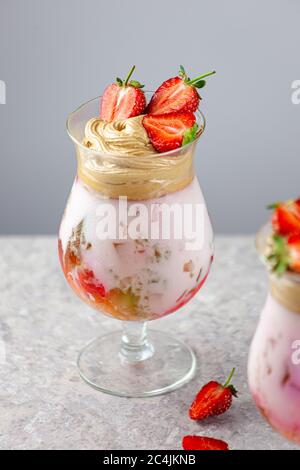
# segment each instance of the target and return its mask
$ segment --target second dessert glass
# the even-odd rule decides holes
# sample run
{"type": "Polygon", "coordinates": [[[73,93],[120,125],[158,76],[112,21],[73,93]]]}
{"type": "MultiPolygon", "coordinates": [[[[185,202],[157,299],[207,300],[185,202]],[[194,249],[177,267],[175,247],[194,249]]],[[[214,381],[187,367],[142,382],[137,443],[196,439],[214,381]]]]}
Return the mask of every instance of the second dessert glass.
{"type": "Polygon", "coordinates": [[[61,224],[59,235],[59,255],[64,274],[68,282],[82,300],[100,312],[122,321],[123,332],[117,331],[100,337],[88,344],[81,352],[78,359],[78,365],[82,378],[92,386],[104,392],[119,396],[136,397],[157,395],[177,388],[189,381],[194,375],[196,362],[193,352],[185,345],[167,334],[157,331],[147,331],[147,322],[160,318],[175,311],[187,303],[198,291],[206,280],[213,257],[213,234],[206,206],[197,178],[194,173],[193,159],[197,143],[205,127],[204,116],[197,112],[199,131],[196,140],[176,150],[164,153],[143,156],[109,155],[87,148],[82,144],[86,122],[91,118],[99,114],[99,97],[83,105],[69,116],[67,126],[69,135],[75,144],[78,163],[78,170],[61,224]]]}
{"type": "MultiPolygon", "coordinates": [[[[266,420],[279,432],[287,438],[300,444],[300,275],[296,273],[287,271],[281,276],[269,271],[269,292],[250,349],[248,365],[248,379],[251,392],[258,408],[266,420]]],[[[257,248],[265,264],[265,259],[269,238],[272,232],[269,223],[259,231],[257,238],[257,248]]]]}

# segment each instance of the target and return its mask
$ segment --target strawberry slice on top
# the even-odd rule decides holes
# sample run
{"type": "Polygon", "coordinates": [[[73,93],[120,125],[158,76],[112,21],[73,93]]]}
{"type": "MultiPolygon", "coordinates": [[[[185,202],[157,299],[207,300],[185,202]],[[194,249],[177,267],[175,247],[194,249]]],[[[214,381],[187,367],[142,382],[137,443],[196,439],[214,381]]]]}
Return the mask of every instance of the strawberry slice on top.
{"type": "Polygon", "coordinates": [[[146,106],[146,101],[144,93],[142,90],[143,86],[140,82],[130,79],[135,69],[135,66],[133,66],[125,80],[118,78],[116,79],[116,83],[109,85],[105,90],[102,97],[100,111],[100,118],[108,122],[125,119],[142,114],[146,106]]]}
{"type": "Polygon", "coordinates": [[[149,114],[144,116],[142,121],[143,125],[146,130],[152,145],[156,151],[160,153],[170,151],[180,147],[188,143],[196,138],[198,128],[195,116],[192,112],[172,112],[174,113],[160,114],[149,114]]]}
{"type": "Polygon", "coordinates": [[[300,273],[300,233],[298,234],[293,234],[289,236],[287,241],[289,253],[289,269],[295,272],[300,273]]]}
{"type": "Polygon", "coordinates": [[[216,73],[217,72],[213,71],[192,79],[188,77],[183,66],[181,64],[180,69],[179,76],[174,77],[167,80],[155,91],[147,108],[147,112],[153,114],[162,113],[190,111],[195,112],[199,106],[200,98],[196,88],[203,88],[206,83],[205,78],[216,73]]]}
{"type": "Polygon", "coordinates": [[[279,202],[268,206],[269,209],[274,209],[272,217],[272,225],[275,232],[281,235],[286,235],[294,233],[300,233],[300,199],[295,200],[291,200],[283,202],[279,202]]]}
{"type": "Polygon", "coordinates": [[[271,269],[279,275],[281,275],[288,270],[298,273],[300,273],[300,233],[293,233],[286,237],[278,234],[274,234],[270,240],[271,246],[270,254],[267,256],[267,260],[270,264],[271,269]]]}
{"type": "Polygon", "coordinates": [[[189,410],[189,415],[191,419],[197,420],[201,420],[211,416],[220,415],[228,410],[232,403],[232,396],[237,396],[237,392],[233,385],[229,384],[234,373],[235,369],[234,367],[224,385],[223,385],[215,381],[211,381],[202,387],[193,402],[189,410]]]}

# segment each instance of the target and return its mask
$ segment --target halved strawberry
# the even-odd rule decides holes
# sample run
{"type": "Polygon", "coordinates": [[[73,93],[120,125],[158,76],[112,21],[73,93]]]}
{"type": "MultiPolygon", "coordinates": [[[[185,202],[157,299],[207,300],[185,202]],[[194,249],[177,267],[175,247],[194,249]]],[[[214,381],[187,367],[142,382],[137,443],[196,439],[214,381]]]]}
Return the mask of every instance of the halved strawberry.
{"type": "Polygon", "coordinates": [[[102,283],[101,283],[96,279],[94,274],[92,270],[84,268],[85,269],[80,269],[77,274],[78,276],[78,280],[81,287],[84,291],[95,296],[105,297],[105,289],[102,283]]]}
{"type": "Polygon", "coordinates": [[[300,233],[295,233],[285,237],[281,236],[277,234],[274,234],[271,239],[271,251],[267,258],[271,266],[271,269],[279,275],[284,273],[288,269],[295,272],[300,273],[300,233]]]}
{"type": "Polygon", "coordinates": [[[134,80],[129,81],[132,74],[136,66],[133,66],[125,80],[118,78],[116,79],[116,83],[109,85],[104,91],[101,102],[100,118],[108,122],[125,119],[142,114],[146,106],[146,101],[144,93],[141,89],[143,86],[138,81],[134,80]]]}
{"type": "Polygon", "coordinates": [[[300,273],[300,234],[294,234],[289,236],[287,241],[288,245],[289,253],[289,269],[298,273],[300,273]]]}
{"type": "Polygon", "coordinates": [[[274,209],[272,217],[272,225],[275,232],[281,235],[287,235],[293,233],[300,233],[300,199],[297,199],[273,204],[267,207],[274,209]]]}
{"type": "MultiPolygon", "coordinates": [[[[197,130],[196,119],[192,112],[187,112],[177,113],[162,114],[149,114],[144,116],[143,121],[143,125],[146,130],[152,145],[160,153],[172,150],[182,146],[186,132],[188,131],[196,135],[197,130]]],[[[192,140],[193,136],[189,139],[192,140]]]]}
{"type": "Polygon", "coordinates": [[[182,442],[182,446],[184,450],[222,450],[227,451],[229,450],[227,442],[221,440],[204,436],[187,435],[183,438],[182,442]]]}
{"type": "Polygon", "coordinates": [[[207,73],[192,80],[188,77],[183,66],[180,66],[179,76],[174,77],[167,80],[155,91],[147,108],[147,112],[153,114],[159,114],[173,112],[179,112],[188,111],[195,112],[199,105],[200,97],[196,89],[197,88],[203,88],[207,82],[203,79],[215,73],[215,71],[207,73]]]}
{"type": "Polygon", "coordinates": [[[232,377],[234,373],[235,369],[233,368],[225,384],[223,385],[215,381],[211,381],[204,386],[201,389],[194,400],[189,410],[189,415],[191,419],[198,420],[204,419],[210,416],[222,414],[228,410],[232,403],[232,396],[237,396],[237,391],[230,383],[232,377]]]}

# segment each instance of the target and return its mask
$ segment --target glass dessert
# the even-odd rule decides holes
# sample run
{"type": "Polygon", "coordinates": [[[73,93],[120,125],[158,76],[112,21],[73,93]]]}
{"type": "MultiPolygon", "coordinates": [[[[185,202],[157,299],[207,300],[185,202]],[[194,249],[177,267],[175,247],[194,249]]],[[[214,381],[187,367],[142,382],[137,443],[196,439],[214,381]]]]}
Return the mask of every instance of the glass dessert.
{"type": "MultiPolygon", "coordinates": [[[[59,255],[63,271],[69,284],[83,301],[100,312],[122,321],[123,333],[114,332],[93,341],[83,349],[79,356],[78,365],[82,378],[95,388],[108,393],[123,396],[144,396],[155,395],[175,389],[191,379],[195,370],[195,358],[190,348],[168,335],[153,331],[146,332],[146,322],[160,318],[175,311],[187,303],[201,288],[209,272],[213,254],[213,234],[203,195],[194,172],[193,161],[196,146],[205,126],[204,117],[199,111],[193,120],[190,112],[184,114],[184,124],[182,120],[183,113],[145,113],[146,101],[142,106],[143,113],[128,117],[128,102],[118,113],[117,118],[111,119],[111,85],[102,98],[101,118],[95,117],[99,112],[99,98],[89,101],[70,115],[67,124],[68,132],[76,147],[78,170],[61,224],[59,235],[59,255]],[[162,120],[170,125],[170,118],[173,126],[183,126],[191,119],[192,125],[177,144],[168,151],[163,151],[166,141],[166,134],[157,140],[157,130],[162,120]],[[197,244],[190,235],[191,231],[184,224],[199,221],[196,234],[197,244]],[[148,124],[155,128],[152,133],[147,131],[148,124]]],[[[128,82],[120,83],[121,93],[127,90],[128,82]]],[[[167,144],[167,148],[174,146],[173,133],[167,144]]]]}
{"type": "Polygon", "coordinates": [[[251,345],[248,366],[248,377],[250,389],[257,406],[261,413],[274,428],[289,439],[300,443],[300,269],[300,229],[300,203],[298,202],[299,211],[297,216],[297,202],[292,201],[287,205],[281,204],[275,208],[272,225],[268,224],[261,229],[257,237],[257,247],[269,271],[269,291],[254,338],[251,345]]]}

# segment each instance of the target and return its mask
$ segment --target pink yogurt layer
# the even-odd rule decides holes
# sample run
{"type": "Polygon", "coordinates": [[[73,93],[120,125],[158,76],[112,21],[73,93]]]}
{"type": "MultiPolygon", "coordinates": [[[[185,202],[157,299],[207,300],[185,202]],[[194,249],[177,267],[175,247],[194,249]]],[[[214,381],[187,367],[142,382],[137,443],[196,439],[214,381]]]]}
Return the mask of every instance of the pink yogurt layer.
{"type": "Polygon", "coordinates": [[[280,304],[269,294],[264,308],[251,346],[248,367],[248,375],[249,385],[255,401],[259,409],[274,428],[287,437],[300,443],[300,355],[296,348],[296,341],[300,339],[300,314],[288,310],[280,304]]]}

